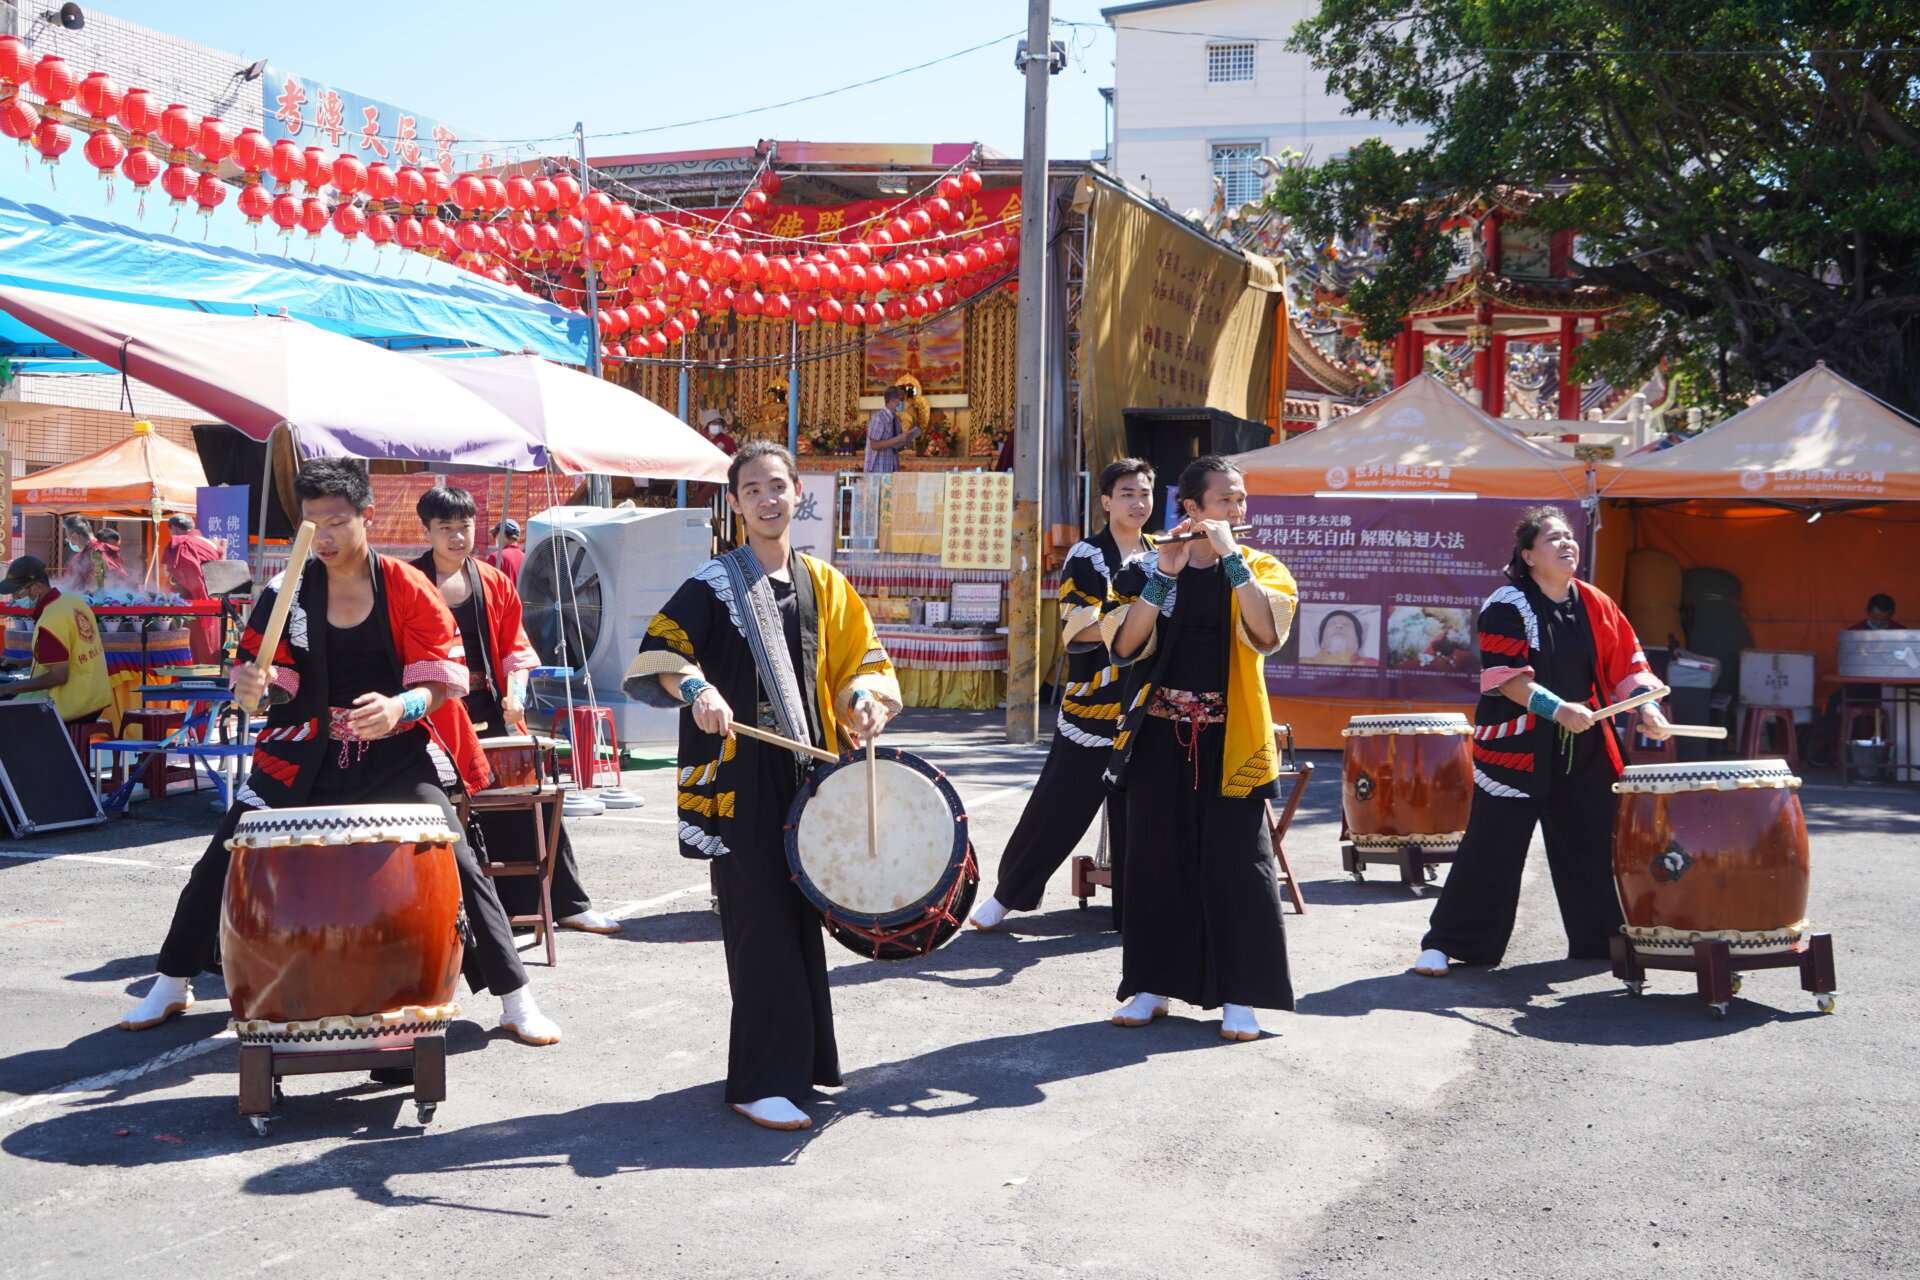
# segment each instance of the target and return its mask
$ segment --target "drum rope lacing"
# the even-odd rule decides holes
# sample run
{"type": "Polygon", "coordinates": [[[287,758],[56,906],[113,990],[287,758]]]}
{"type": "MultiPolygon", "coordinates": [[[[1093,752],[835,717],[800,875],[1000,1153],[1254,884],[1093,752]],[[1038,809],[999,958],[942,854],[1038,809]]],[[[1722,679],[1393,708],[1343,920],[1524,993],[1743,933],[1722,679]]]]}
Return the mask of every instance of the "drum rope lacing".
{"type": "MultiPolygon", "coordinates": [[[[945,923],[960,929],[961,921],[952,913],[952,906],[970,880],[978,880],[978,871],[972,850],[969,846],[958,875],[938,905],[928,913],[893,929],[870,928],[840,917],[830,909],[821,908],[824,923],[830,928],[836,926],[873,943],[873,958],[879,960],[882,947],[897,943],[900,939],[945,923]]],[[[790,875],[790,882],[799,883],[800,875],[790,875]]]]}

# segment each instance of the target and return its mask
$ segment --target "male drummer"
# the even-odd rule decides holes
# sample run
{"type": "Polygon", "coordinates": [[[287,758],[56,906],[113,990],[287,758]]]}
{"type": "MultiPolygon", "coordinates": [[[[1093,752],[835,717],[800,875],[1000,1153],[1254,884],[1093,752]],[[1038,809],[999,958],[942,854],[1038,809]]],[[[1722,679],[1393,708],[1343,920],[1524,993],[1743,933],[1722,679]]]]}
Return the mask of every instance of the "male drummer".
{"type": "Polygon", "coordinates": [[[834,749],[878,734],[900,707],[899,685],[864,604],[839,571],[792,549],[788,530],[802,489],[793,455],[769,441],[744,444],[729,464],[728,503],[747,531],[746,545],[704,564],[654,617],[622,687],[628,696],[652,705],[683,707],[679,743],[679,847],[683,856],[711,860],[733,1003],[725,1102],[756,1123],[775,1129],[806,1129],[812,1121],[798,1105],[818,1085],[839,1085],[840,1077],[820,919],[792,880],[782,830],[808,761],[787,750],[732,734],[736,718],[792,739],[834,749]]]}
{"type": "MultiPolygon", "coordinates": [[[[159,976],[144,999],[119,1025],[136,1031],[160,1024],[194,1004],[189,980],[214,960],[229,853],[225,843],[251,809],[391,803],[432,804],[459,830],[447,790],[453,786],[483,787],[489,778],[485,758],[457,699],[468,689],[468,673],[455,623],[437,590],[411,566],[371,551],[372,491],[364,466],[353,459],[323,458],[305,462],[293,482],[303,520],[314,524],[313,557],[300,576],[286,626],[265,672],[255,665],[284,573],[262,591],[243,634],[231,685],[245,706],[268,699],[267,726],[259,735],[249,776],[183,889],[158,960],[159,976]]],[[[473,938],[465,973],[476,991],[483,985],[502,997],[501,1026],[531,1045],[556,1044],[561,1030],[535,1005],[502,905],[464,839],[454,847],[473,938]]]]}
{"type": "MultiPolygon", "coordinates": [[[[525,733],[528,674],[540,661],[522,627],[522,600],[508,575],[472,554],[478,505],[469,490],[434,486],[422,493],[415,510],[427,532],[431,550],[411,563],[437,585],[457,624],[469,672],[470,688],[462,701],[475,731],[484,738],[525,733]]],[[[581,884],[571,839],[563,828],[549,888],[556,924],[562,928],[598,934],[619,934],[621,923],[593,909],[581,884]]],[[[506,861],[538,861],[542,834],[537,816],[530,810],[475,813],[473,823],[490,858],[506,861]]],[[[537,909],[538,885],[534,877],[513,877],[495,882],[496,890],[510,915],[529,915],[537,909]]]]}

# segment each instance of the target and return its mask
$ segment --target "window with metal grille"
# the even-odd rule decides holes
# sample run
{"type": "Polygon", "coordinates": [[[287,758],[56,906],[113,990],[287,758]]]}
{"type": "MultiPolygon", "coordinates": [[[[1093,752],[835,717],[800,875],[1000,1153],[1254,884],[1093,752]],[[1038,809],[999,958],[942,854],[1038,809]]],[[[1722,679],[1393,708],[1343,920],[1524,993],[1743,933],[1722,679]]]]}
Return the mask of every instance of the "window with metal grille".
{"type": "Polygon", "coordinates": [[[1208,82],[1213,83],[1236,82],[1251,82],[1254,78],[1255,43],[1248,43],[1212,44],[1207,45],[1208,65],[1208,82]]]}
{"type": "Polygon", "coordinates": [[[1221,181],[1226,209],[1233,209],[1259,199],[1262,194],[1262,183],[1254,165],[1260,152],[1259,143],[1214,144],[1211,150],[1211,165],[1213,176],[1221,181]]]}

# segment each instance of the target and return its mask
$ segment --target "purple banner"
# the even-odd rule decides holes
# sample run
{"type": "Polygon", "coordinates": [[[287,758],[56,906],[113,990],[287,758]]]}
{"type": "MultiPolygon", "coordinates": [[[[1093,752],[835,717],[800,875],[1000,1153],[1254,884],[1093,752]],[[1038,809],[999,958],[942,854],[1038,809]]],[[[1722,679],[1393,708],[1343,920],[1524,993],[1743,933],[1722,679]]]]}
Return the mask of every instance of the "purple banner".
{"type": "MultiPolygon", "coordinates": [[[[1474,629],[1481,605],[1502,583],[1519,514],[1534,503],[1493,499],[1337,498],[1253,496],[1250,501],[1248,544],[1276,555],[1293,575],[1300,589],[1300,606],[1288,644],[1265,664],[1267,687],[1272,695],[1470,703],[1479,695],[1474,629]]],[[[1584,513],[1570,510],[1575,535],[1584,538],[1584,513]]]]}
{"type": "Polygon", "coordinates": [[[196,524],[201,535],[224,549],[226,558],[247,560],[249,532],[247,528],[250,489],[249,485],[222,485],[197,488],[196,524]]]}

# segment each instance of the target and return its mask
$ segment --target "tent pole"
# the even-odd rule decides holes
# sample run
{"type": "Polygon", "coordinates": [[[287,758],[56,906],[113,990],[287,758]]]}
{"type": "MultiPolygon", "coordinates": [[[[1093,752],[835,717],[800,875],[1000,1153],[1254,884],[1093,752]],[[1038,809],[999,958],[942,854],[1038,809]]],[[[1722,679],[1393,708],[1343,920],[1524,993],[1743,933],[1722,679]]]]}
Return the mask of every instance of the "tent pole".
{"type": "Polygon", "coordinates": [[[278,427],[270,431],[266,441],[265,457],[261,485],[258,495],[259,511],[255,552],[251,568],[256,598],[263,585],[262,579],[265,551],[265,530],[267,519],[267,504],[273,491],[272,480],[273,433],[278,427]]]}
{"type": "Polygon", "coordinates": [[[790,453],[798,455],[798,429],[800,376],[799,353],[799,324],[790,318],[790,361],[787,394],[787,448],[790,453]]]}
{"type": "MultiPolygon", "coordinates": [[[[595,379],[603,378],[602,343],[598,319],[599,301],[597,271],[593,258],[583,256],[585,263],[586,304],[585,311],[589,326],[589,371],[595,379]]],[[[612,506],[610,477],[595,474],[587,476],[588,505],[607,507],[612,506]]],[[[588,166],[583,122],[577,122],[574,130],[577,145],[580,187],[583,197],[593,189],[588,166]]]]}
{"type": "MultiPolygon", "coordinates": [[[[678,373],[678,391],[679,413],[681,420],[689,426],[693,426],[690,416],[690,369],[686,362],[687,352],[687,340],[684,336],[680,341],[680,351],[681,363],[678,373]]],[[[676,482],[676,508],[684,508],[687,504],[687,481],[683,478],[676,482]]]]}

